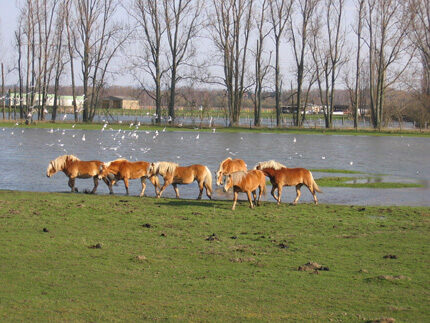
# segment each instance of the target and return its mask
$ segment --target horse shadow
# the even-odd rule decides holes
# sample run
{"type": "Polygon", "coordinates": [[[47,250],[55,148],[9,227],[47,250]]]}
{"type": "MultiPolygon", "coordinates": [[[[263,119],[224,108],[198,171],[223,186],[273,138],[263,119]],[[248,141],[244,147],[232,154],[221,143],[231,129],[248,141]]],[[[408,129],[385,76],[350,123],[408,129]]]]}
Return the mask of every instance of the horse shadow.
{"type": "Polygon", "coordinates": [[[180,199],[171,199],[166,202],[154,203],[157,205],[165,205],[182,207],[187,206],[198,206],[212,208],[214,207],[216,203],[215,202],[217,201],[209,200],[200,200],[180,199]]]}

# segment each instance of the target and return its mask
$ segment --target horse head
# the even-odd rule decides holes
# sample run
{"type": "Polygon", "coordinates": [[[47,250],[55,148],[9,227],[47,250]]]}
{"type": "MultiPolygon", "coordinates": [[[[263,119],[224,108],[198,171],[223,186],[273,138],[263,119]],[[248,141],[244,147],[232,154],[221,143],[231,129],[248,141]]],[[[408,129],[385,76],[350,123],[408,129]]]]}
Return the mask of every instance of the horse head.
{"type": "Polygon", "coordinates": [[[158,167],[158,163],[150,163],[149,167],[148,168],[148,175],[149,177],[155,175],[157,175],[158,167]]]}
{"type": "Polygon", "coordinates": [[[98,173],[98,179],[102,179],[106,177],[108,177],[109,173],[109,164],[111,163],[102,163],[99,168],[98,173]]]}
{"type": "Polygon", "coordinates": [[[218,170],[216,173],[216,184],[217,186],[221,186],[223,183],[223,174],[222,170],[218,170]]]}
{"type": "Polygon", "coordinates": [[[51,177],[53,175],[57,172],[54,166],[53,161],[51,161],[48,166],[46,173],[47,178],[48,177],[51,177]]]}
{"type": "Polygon", "coordinates": [[[233,182],[232,175],[230,174],[228,175],[227,175],[225,183],[223,190],[225,192],[226,192],[233,186],[233,182]]]}

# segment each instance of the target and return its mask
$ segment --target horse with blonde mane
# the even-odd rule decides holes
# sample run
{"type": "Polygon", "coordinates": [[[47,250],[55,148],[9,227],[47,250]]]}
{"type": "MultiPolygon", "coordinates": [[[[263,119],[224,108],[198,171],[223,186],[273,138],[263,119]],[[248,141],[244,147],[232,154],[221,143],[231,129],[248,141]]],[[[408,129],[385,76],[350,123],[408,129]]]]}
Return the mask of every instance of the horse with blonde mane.
{"type": "Polygon", "coordinates": [[[125,159],[118,159],[113,161],[101,164],[99,168],[98,178],[101,179],[108,177],[109,175],[113,175],[113,179],[111,181],[109,186],[110,194],[114,194],[112,187],[117,181],[123,180],[125,187],[126,191],[126,195],[129,195],[129,179],[136,179],[140,178],[142,189],[141,187],[140,197],[144,196],[146,185],[146,178],[150,177],[149,178],[151,182],[154,186],[156,195],[158,193],[157,188],[159,188],[159,181],[157,176],[149,176],[148,174],[149,162],[143,161],[131,162],[125,159]]]}
{"type": "MultiPolygon", "coordinates": [[[[68,184],[72,192],[78,192],[78,190],[75,186],[75,178],[82,178],[84,179],[92,177],[94,182],[94,186],[91,192],[93,194],[96,192],[98,184],[98,177],[99,167],[104,163],[98,160],[86,161],[82,161],[74,155],[62,155],[51,161],[50,162],[47,169],[46,174],[47,177],[50,177],[59,171],[63,171],[69,178],[68,184]]],[[[103,180],[109,188],[109,182],[107,178],[103,178],[103,180]]]]}
{"type": "Polygon", "coordinates": [[[246,172],[247,170],[247,166],[245,162],[243,160],[239,159],[233,159],[230,157],[228,157],[220,163],[218,171],[216,173],[216,185],[220,187],[223,183],[223,177],[237,171],[242,171],[246,172]]]}
{"type": "Polygon", "coordinates": [[[194,181],[198,181],[199,190],[199,194],[197,199],[201,199],[204,187],[209,200],[211,199],[212,191],[212,177],[209,168],[206,166],[197,164],[189,166],[182,167],[175,163],[169,162],[158,162],[154,163],[151,163],[148,172],[151,176],[158,175],[162,176],[164,180],[164,184],[156,196],[159,198],[168,185],[172,184],[176,194],[176,197],[179,198],[179,192],[177,186],[179,184],[189,184],[194,181]]]}
{"type": "Polygon", "coordinates": [[[300,188],[304,185],[307,187],[313,196],[314,202],[317,206],[318,202],[315,192],[319,192],[322,193],[314,179],[311,172],[304,168],[289,168],[273,160],[262,162],[257,163],[254,169],[261,170],[270,179],[272,186],[271,194],[277,201],[278,206],[281,202],[281,198],[283,186],[296,186],[296,197],[292,204],[297,204],[301,194],[300,188]],[[277,196],[275,194],[275,189],[279,190],[277,196]]]}
{"type": "Polygon", "coordinates": [[[232,186],[234,193],[233,205],[232,210],[235,210],[236,205],[239,192],[244,192],[247,194],[249,203],[250,203],[250,208],[255,208],[252,202],[251,193],[253,194],[254,204],[258,206],[260,205],[260,199],[262,194],[266,192],[266,181],[265,176],[262,171],[256,170],[251,170],[246,172],[242,171],[233,172],[227,176],[226,182],[224,188],[224,192],[227,192],[232,186]],[[259,189],[258,201],[256,191],[258,187],[259,189]]]}

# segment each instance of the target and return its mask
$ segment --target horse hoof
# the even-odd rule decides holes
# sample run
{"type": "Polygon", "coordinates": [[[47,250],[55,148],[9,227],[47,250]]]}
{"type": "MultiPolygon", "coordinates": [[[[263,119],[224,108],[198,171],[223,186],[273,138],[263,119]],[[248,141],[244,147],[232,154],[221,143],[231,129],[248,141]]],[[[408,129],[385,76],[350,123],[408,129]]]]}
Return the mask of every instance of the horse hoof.
{"type": "Polygon", "coordinates": [[[111,192],[108,194],[112,195],[115,193],[111,192]]]}

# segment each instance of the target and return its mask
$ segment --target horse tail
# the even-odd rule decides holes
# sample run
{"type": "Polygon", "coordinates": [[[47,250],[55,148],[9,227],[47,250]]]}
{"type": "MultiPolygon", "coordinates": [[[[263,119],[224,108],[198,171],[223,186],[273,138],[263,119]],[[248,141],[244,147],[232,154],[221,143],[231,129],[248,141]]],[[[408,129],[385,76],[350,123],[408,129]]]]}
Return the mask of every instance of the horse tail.
{"type": "Polygon", "coordinates": [[[322,192],[317,184],[314,179],[311,172],[309,172],[311,181],[311,187],[313,192],[317,192],[322,193],[322,192]]]}
{"type": "Polygon", "coordinates": [[[208,167],[206,166],[205,165],[206,172],[204,180],[205,185],[206,184],[207,188],[211,194],[212,192],[212,176],[210,171],[208,167]]]}
{"type": "Polygon", "coordinates": [[[261,180],[263,184],[261,185],[260,186],[261,189],[263,194],[266,195],[266,177],[264,173],[263,174],[262,180],[261,180]]]}

